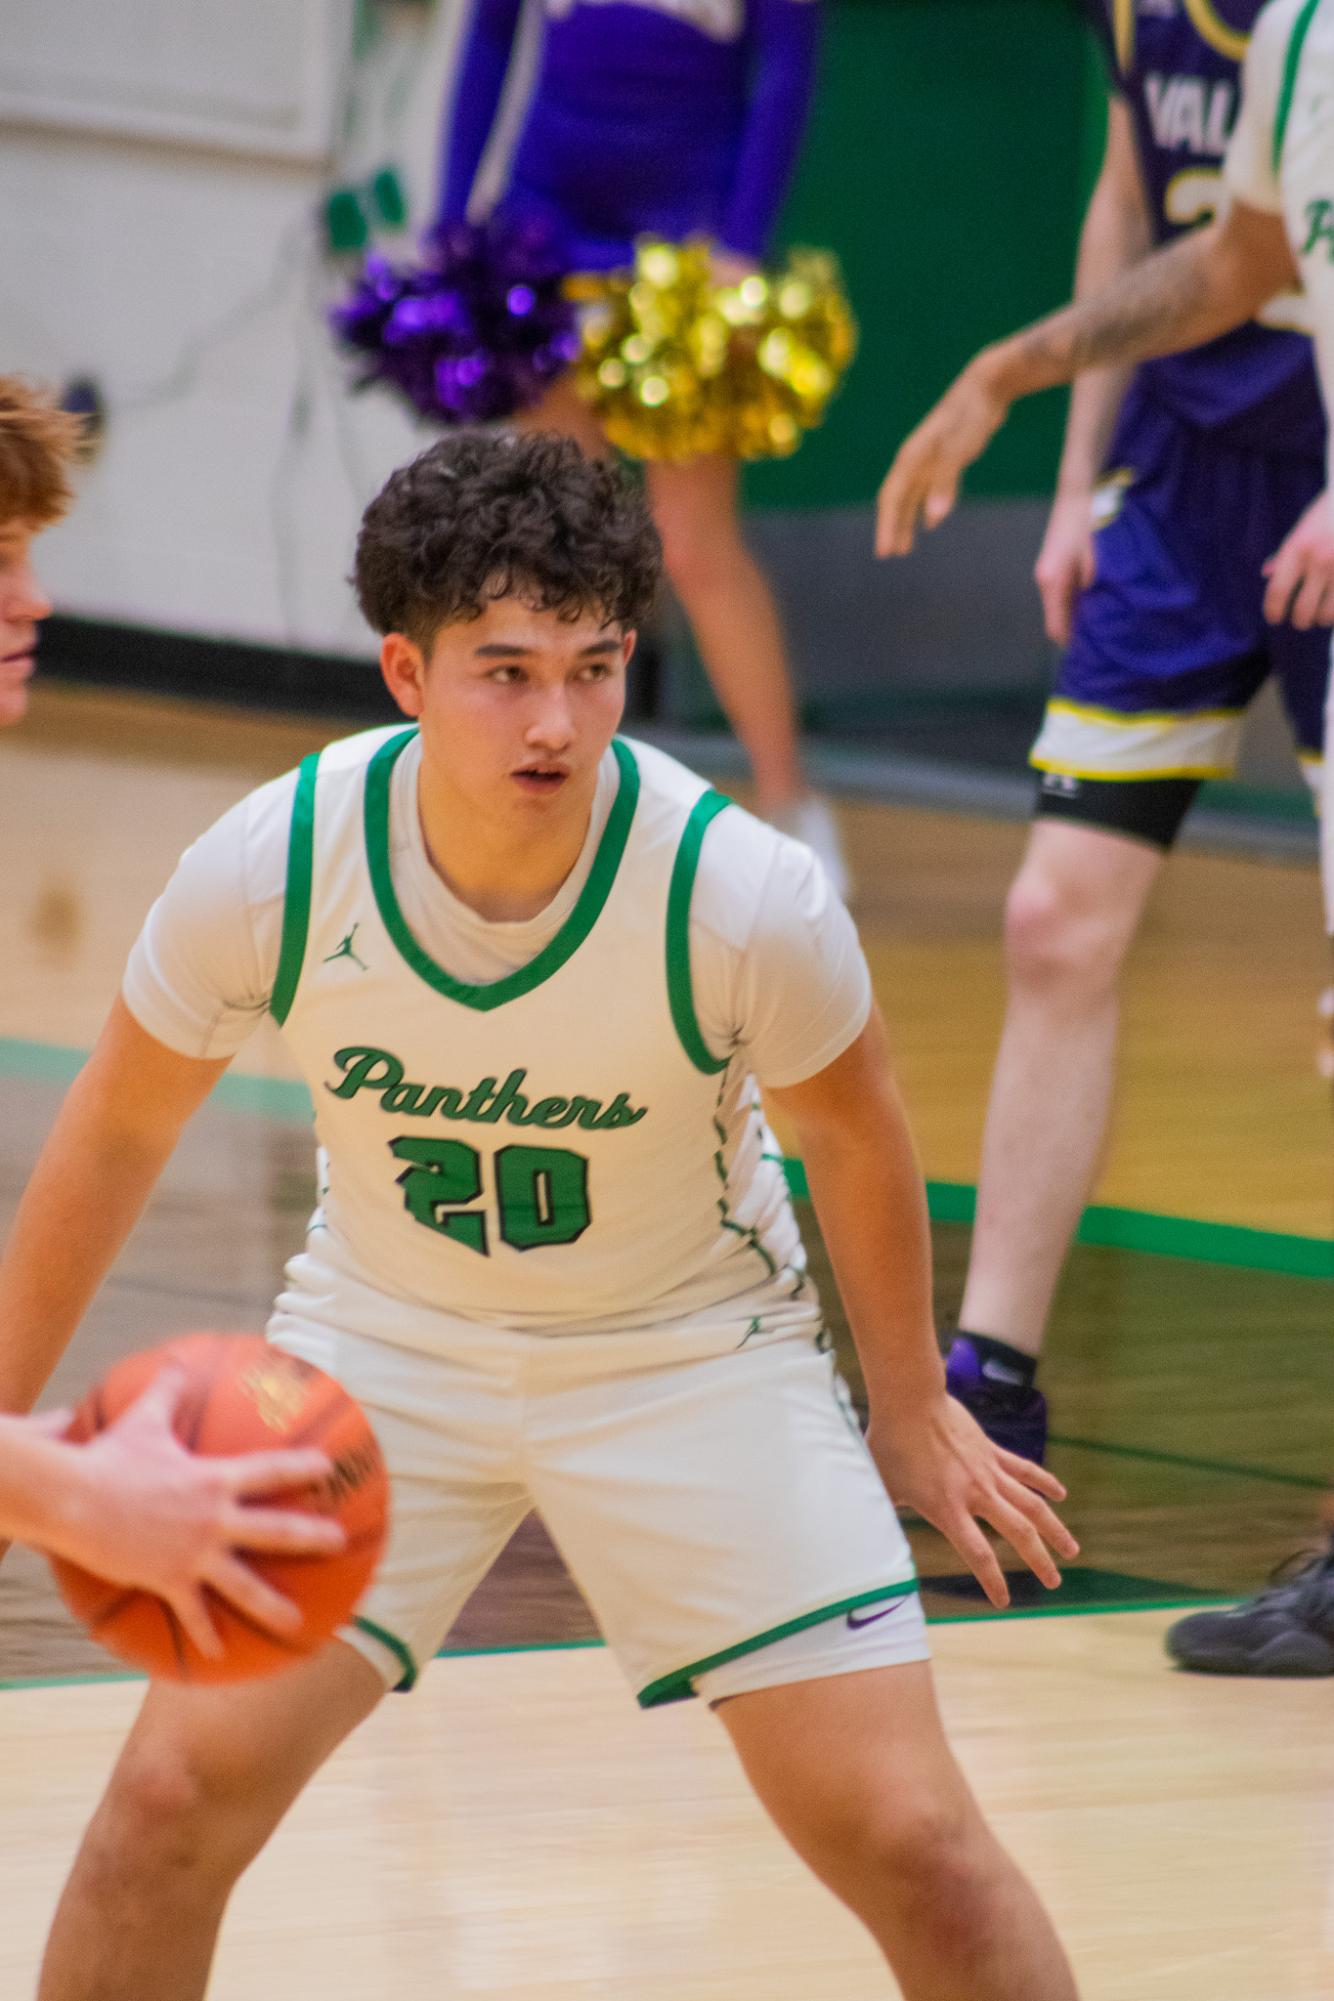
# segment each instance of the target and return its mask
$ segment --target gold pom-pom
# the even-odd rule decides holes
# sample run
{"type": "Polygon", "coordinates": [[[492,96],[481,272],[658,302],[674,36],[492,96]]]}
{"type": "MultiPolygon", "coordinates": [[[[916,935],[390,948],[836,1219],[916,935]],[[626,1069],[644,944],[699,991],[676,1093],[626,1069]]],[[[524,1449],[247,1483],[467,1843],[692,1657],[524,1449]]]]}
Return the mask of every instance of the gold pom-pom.
{"type": "Polygon", "coordinates": [[[856,349],[856,324],[832,254],[798,249],[775,273],[751,273],[727,286],[715,283],[712,244],[700,237],[678,245],[647,237],[637,242],[634,269],[580,278],[570,288],[583,305],[581,353],[575,365],[575,382],[614,445],[635,458],[682,460],[710,453],[744,460],[787,455],[796,449],[804,432],[818,425],[856,349]]]}

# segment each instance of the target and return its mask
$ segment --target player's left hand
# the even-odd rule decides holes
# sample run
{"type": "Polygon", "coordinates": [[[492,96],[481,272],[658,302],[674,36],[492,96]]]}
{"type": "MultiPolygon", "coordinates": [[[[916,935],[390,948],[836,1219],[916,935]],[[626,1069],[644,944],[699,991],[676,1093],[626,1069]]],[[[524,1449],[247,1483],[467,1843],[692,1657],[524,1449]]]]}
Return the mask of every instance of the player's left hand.
{"type": "Polygon", "coordinates": [[[1262,567],[1268,581],[1263,606],[1265,620],[1274,624],[1286,622],[1303,631],[1318,625],[1334,625],[1334,508],[1329,490],[1321,493],[1300,518],[1276,552],[1262,567]]]}
{"type": "Polygon", "coordinates": [[[1009,399],[998,387],[985,350],[969,364],[936,406],[902,444],[878,493],[875,545],[876,556],[906,555],[911,551],[919,525],[934,530],[954,508],[963,471],[978,458],[1008,415],[1009,399]]]}
{"type": "Polygon", "coordinates": [[[1064,1500],[1066,1489],[1048,1470],[996,1446],[962,1405],[942,1391],[929,1407],[883,1425],[873,1417],[867,1441],[892,1499],[911,1506],[945,1535],[978,1579],[992,1605],[1002,1610],[1010,1601],[1004,1573],[980,1525],[984,1522],[997,1531],[1048,1589],[1059,1587],[1061,1576],[1052,1552],[1070,1561],[1080,1546],[1047,1502],[1064,1500]]]}

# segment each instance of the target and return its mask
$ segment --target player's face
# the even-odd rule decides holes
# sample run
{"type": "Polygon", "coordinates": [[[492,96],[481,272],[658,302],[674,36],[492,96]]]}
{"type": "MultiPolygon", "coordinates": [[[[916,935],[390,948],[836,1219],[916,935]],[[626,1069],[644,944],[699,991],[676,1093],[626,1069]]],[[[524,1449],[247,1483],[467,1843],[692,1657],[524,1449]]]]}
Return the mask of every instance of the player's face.
{"type": "Polygon", "coordinates": [[[29,524],[12,521],[0,524],[0,727],[18,721],[25,713],[28,701],[28,683],[33,672],[38,623],[50,613],[51,606],[32,569],[31,548],[34,532],[29,524]]]}
{"type": "Polygon", "coordinates": [[[620,721],[624,705],[626,671],[635,637],[589,613],[572,622],[508,598],[490,601],[477,620],[449,624],[439,629],[428,660],[396,634],[381,649],[386,679],[405,712],[420,718],[424,758],[458,790],[485,807],[544,813],[590,800],[600,761],[620,721]],[[409,655],[392,663],[388,653],[396,637],[409,655]],[[398,679],[414,653],[421,667],[398,679]]]}

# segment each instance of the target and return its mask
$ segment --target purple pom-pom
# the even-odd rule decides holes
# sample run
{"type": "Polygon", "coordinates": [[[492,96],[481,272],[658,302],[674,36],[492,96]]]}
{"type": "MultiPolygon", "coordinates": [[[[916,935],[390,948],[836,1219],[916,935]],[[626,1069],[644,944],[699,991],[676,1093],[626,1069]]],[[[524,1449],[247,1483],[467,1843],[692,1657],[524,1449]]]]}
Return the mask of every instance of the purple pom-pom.
{"type": "Polygon", "coordinates": [[[330,327],[360,363],[355,387],[386,383],[423,416],[451,425],[502,419],[538,400],[551,380],[572,363],[580,348],[574,307],[562,294],[566,266],[554,237],[531,222],[511,224],[493,219],[482,226],[453,222],[429,234],[421,266],[395,266],[378,253],[369,253],[348,297],[329,310],[330,327]]]}

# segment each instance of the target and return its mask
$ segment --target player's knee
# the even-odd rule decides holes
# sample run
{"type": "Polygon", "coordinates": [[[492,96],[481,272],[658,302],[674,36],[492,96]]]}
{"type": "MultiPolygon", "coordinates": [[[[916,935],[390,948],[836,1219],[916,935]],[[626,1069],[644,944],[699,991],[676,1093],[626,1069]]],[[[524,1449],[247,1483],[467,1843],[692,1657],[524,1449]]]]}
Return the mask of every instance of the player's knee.
{"type": "Polygon", "coordinates": [[[105,1866],[125,1877],[154,1877],[189,1872],[227,1878],[237,1875],[262,1844],[276,1815],[268,1813],[263,1785],[257,1782],[247,1785],[224,1768],[208,1770],[176,1746],[130,1746],[120,1762],[92,1831],[105,1866]]]}
{"type": "Polygon", "coordinates": [[[860,1833],[860,1847],[876,1879],[872,1895],[875,1906],[896,1909],[901,1926],[919,1935],[928,1932],[939,1945],[947,1932],[962,1946],[983,1924],[990,1893],[989,1845],[976,1815],[962,1798],[944,1804],[932,1799],[906,1800],[887,1791],[883,1799],[869,1809],[860,1833]]]}
{"type": "Polygon", "coordinates": [[[1034,872],[1022,872],[1010,890],[1005,909],[1005,946],[1007,966],[1013,982],[1048,993],[1098,991],[1116,979],[1124,947],[1111,913],[1105,913],[1062,886],[1034,872]]]}

